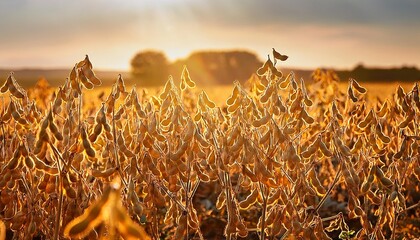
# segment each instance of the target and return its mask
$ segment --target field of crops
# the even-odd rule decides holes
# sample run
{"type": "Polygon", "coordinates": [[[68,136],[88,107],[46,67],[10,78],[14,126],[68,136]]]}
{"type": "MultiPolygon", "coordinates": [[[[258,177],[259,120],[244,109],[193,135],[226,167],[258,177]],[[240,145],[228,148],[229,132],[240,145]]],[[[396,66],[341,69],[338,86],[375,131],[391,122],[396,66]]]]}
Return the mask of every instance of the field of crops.
{"type": "Polygon", "coordinates": [[[205,90],[199,92],[185,67],[178,87],[170,77],[163,89],[157,94],[136,89],[128,90],[120,76],[110,91],[100,94],[92,89],[102,83],[92,71],[92,65],[87,56],[70,71],[69,78],[59,89],[51,90],[41,86],[28,90],[21,88],[12,73],[1,88],[0,125],[0,239],[144,239],[412,239],[419,236],[420,122],[419,86],[415,84],[408,88],[396,87],[389,96],[367,97],[368,91],[355,80],[350,79],[343,91],[334,72],[318,70],[313,73],[314,83],[308,87],[292,73],[285,77],[275,65],[285,57],[273,51],[273,61],[269,59],[245,86],[235,82],[226,98],[216,104],[212,97],[223,93],[216,92],[208,95],[205,90]]]}

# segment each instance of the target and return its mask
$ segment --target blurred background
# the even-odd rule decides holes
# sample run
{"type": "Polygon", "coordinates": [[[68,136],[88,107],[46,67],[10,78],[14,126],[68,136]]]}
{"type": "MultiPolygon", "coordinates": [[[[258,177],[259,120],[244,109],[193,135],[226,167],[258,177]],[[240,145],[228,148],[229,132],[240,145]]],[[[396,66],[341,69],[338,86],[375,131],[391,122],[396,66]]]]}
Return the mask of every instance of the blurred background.
{"type": "Polygon", "coordinates": [[[192,77],[199,85],[230,84],[236,80],[243,82],[266,60],[273,47],[282,54],[288,55],[289,59],[278,66],[285,73],[293,69],[299,77],[309,80],[311,72],[317,68],[335,69],[342,79],[353,77],[361,81],[389,82],[394,81],[415,81],[420,79],[420,30],[419,0],[374,0],[370,1],[300,0],[289,1],[283,0],[249,0],[233,1],[211,0],[152,0],[130,1],[104,0],[16,0],[0,2],[0,77],[5,79],[10,71],[15,71],[15,76],[23,86],[30,86],[43,76],[52,85],[61,85],[76,62],[82,60],[87,53],[94,65],[95,72],[106,84],[115,81],[119,72],[128,82],[143,86],[159,85],[166,81],[169,73],[179,80],[183,65],[187,65],[192,77]]]}

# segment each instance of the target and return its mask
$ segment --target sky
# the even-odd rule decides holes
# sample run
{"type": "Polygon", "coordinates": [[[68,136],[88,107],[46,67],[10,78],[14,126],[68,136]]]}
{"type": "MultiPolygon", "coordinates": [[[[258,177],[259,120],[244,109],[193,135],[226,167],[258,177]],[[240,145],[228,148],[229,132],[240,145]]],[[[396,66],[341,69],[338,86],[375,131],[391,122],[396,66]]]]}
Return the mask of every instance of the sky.
{"type": "Polygon", "coordinates": [[[149,49],[164,51],[169,60],[186,57],[194,50],[218,50],[243,49],[256,53],[261,60],[265,60],[273,47],[281,53],[289,55],[289,59],[282,64],[286,67],[313,68],[318,67],[351,68],[360,63],[369,66],[385,67],[406,65],[420,67],[420,1],[416,0],[276,0],[78,0],[1,0],[0,5],[0,68],[70,68],[87,53],[96,69],[128,70],[130,60],[137,52],[149,49]]]}

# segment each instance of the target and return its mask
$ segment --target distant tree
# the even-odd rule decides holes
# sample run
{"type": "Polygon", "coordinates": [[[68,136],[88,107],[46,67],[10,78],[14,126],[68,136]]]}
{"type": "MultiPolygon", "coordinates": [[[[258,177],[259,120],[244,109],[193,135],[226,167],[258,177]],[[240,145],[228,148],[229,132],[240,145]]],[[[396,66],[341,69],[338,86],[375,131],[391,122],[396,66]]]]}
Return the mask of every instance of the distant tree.
{"type": "Polygon", "coordinates": [[[182,65],[186,65],[193,80],[200,83],[209,84],[230,84],[234,81],[237,80],[244,83],[262,64],[255,54],[245,51],[200,51],[192,53],[187,59],[177,61],[171,65],[171,72],[176,79],[179,76],[182,69],[182,65]]]}
{"type": "Polygon", "coordinates": [[[165,55],[161,52],[148,50],[149,51],[143,51],[138,53],[132,58],[131,63],[131,70],[133,77],[137,79],[142,85],[162,85],[167,80],[168,76],[168,61],[165,55]]]}

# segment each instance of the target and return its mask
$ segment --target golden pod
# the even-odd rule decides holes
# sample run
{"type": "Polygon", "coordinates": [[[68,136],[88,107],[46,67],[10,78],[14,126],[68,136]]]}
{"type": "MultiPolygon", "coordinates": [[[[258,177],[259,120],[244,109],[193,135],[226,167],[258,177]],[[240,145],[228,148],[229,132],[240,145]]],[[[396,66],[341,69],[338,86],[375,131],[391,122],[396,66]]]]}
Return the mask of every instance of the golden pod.
{"type": "Polygon", "coordinates": [[[302,99],[302,95],[299,91],[298,93],[292,102],[290,106],[289,111],[290,113],[294,113],[300,110],[302,111],[303,110],[302,101],[303,97],[302,99]]]}
{"type": "Polygon", "coordinates": [[[161,114],[161,116],[167,113],[167,111],[171,105],[172,101],[172,99],[171,95],[168,95],[164,100],[162,103],[160,110],[161,114]]]}
{"type": "Polygon", "coordinates": [[[102,103],[101,107],[98,112],[97,111],[96,117],[95,119],[96,123],[107,124],[106,119],[105,109],[105,105],[106,104],[102,103]]]}
{"type": "Polygon", "coordinates": [[[234,88],[230,97],[227,99],[226,104],[229,106],[233,104],[236,100],[239,94],[239,88],[237,84],[235,84],[234,88]]]}
{"type": "Polygon", "coordinates": [[[287,55],[283,55],[278,52],[273,48],[272,47],[273,53],[273,57],[278,60],[282,61],[286,61],[288,58],[288,56],[287,55]]]}
{"type": "MultiPolygon", "coordinates": [[[[54,114],[58,114],[61,113],[62,109],[61,107],[62,101],[61,95],[58,93],[54,101],[53,106],[53,110],[54,114]]],[[[61,89],[60,90],[61,92],[61,89]]]]}
{"type": "Polygon", "coordinates": [[[194,132],[195,134],[196,129],[195,125],[193,121],[189,119],[187,123],[187,125],[184,131],[183,140],[185,142],[190,141],[194,136],[194,132]]]}
{"type": "Polygon", "coordinates": [[[12,158],[12,159],[8,161],[7,165],[5,167],[6,169],[13,170],[17,168],[20,162],[20,153],[19,156],[16,156],[16,153],[12,158]]]}
{"type": "Polygon", "coordinates": [[[12,85],[12,76],[13,72],[11,72],[3,85],[0,90],[1,94],[2,93],[8,92],[6,91],[8,90],[10,85],[12,85]]]}
{"type": "Polygon", "coordinates": [[[95,158],[95,152],[93,148],[91,147],[90,143],[87,139],[83,139],[82,141],[84,149],[85,149],[85,151],[88,156],[93,158],[94,156],[95,158]]]}
{"type": "Polygon", "coordinates": [[[257,70],[257,74],[261,76],[265,74],[268,70],[272,68],[273,64],[270,58],[268,58],[268,60],[264,63],[262,67],[261,67],[257,70]]]}
{"type": "Polygon", "coordinates": [[[274,85],[269,85],[264,92],[260,99],[261,103],[266,103],[269,99],[274,91],[274,85]]]}
{"type": "Polygon", "coordinates": [[[89,81],[81,70],[78,71],[78,76],[80,81],[86,89],[93,89],[94,85],[89,81]]]}
{"type": "Polygon", "coordinates": [[[26,156],[24,160],[26,166],[30,169],[34,169],[35,165],[35,164],[32,158],[28,156],[26,156]]]}
{"type": "Polygon", "coordinates": [[[408,138],[404,138],[402,143],[401,144],[399,151],[393,156],[396,159],[401,159],[407,148],[408,142],[409,141],[408,138]]]}
{"type": "Polygon", "coordinates": [[[172,88],[173,83],[172,76],[169,76],[169,77],[165,84],[163,91],[160,95],[159,97],[163,100],[164,99],[168,96],[169,93],[172,88]]]}
{"type": "Polygon", "coordinates": [[[237,139],[237,141],[231,146],[230,146],[229,150],[233,153],[235,153],[239,151],[243,145],[244,143],[244,138],[243,136],[239,136],[237,139]]]}
{"type": "Polygon", "coordinates": [[[180,84],[180,88],[183,92],[186,88],[186,85],[185,80],[186,79],[182,78],[180,84]]]}
{"type": "Polygon", "coordinates": [[[322,154],[326,157],[331,157],[332,155],[332,153],[323,141],[321,141],[320,144],[320,150],[322,154]]]}
{"type": "Polygon", "coordinates": [[[312,106],[313,104],[312,100],[310,100],[308,96],[305,94],[304,97],[304,102],[306,106],[312,106]]]}
{"type": "Polygon", "coordinates": [[[311,157],[319,148],[321,143],[321,135],[318,135],[315,141],[310,145],[308,147],[305,151],[301,153],[302,157],[306,158],[307,159],[311,157]]]}
{"type": "Polygon", "coordinates": [[[380,155],[384,155],[386,152],[386,148],[381,149],[378,145],[376,141],[376,139],[373,134],[369,136],[369,141],[370,145],[376,154],[380,155]]]}
{"type": "Polygon", "coordinates": [[[357,216],[363,216],[365,214],[361,207],[360,206],[356,206],[354,210],[354,212],[355,212],[357,216]]]}
{"type": "Polygon", "coordinates": [[[190,205],[191,206],[188,210],[188,225],[193,229],[198,229],[199,227],[199,223],[197,213],[195,209],[190,205]]]}
{"type": "Polygon", "coordinates": [[[101,198],[94,203],[80,216],[76,218],[66,225],[64,232],[64,236],[68,238],[82,238],[87,236],[91,230],[101,223],[103,220],[103,213],[106,208],[105,206],[109,199],[111,194],[111,188],[107,188],[103,194],[101,198]]]}
{"type": "Polygon", "coordinates": [[[271,130],[269,130],[260,138],[259,143],[259,144],[263,145],[268,141],[270,140],[271,134],[271,130]]]}
{"type": "Polygon", "coordinates": [[[57,188],[57,184],[56,179],[58,178],[54,177],[52,181],[50,180],[51,181],[47,183],[45,190],[46,193],[49,194],[55,193],[57,188]]]}
{"type": "Polygon", "coordinates": [[[360,85],[355,79],[351,79],[352,86],[353,86],[355,90],[362,94],[363,94],[367,92],[367,90],[360,85]]]}
{"type": "Polygon", "coordinates": [[[76,67],[75,65],[71,71],[70,76],[70,81],[73,86],[73,83],[76,83],[77,74],[76,67]]]}
{"type": "Polygon", "coordinates": [[[384,173],[381,168],[377,166],[373,166],[373,172],[378,179],[380,179],[385,177],[384,173]]]}
{"type": "Polygon", "coordinates": [[[219,211],[220,210],[225,206],[226,200],[226,196],[225,191],[221,191],[216,201],[216,207],[219,211]]]}
{"type": "Polygon", "coordinates": [[[22,125],[27,125],[28,123],[28,122],[25,118],[19,117],[21,118],[17,119],[18,123],[22,125]]]}
{"type": "Polygon", "coordinates": [[[31,156],[35,163],[35,168],[44,172],[49,174],[50,175],[58,175],[58,168],[54,167],[52,167],[48,165],[41,160],[34,156],[31,156]]]}
{"type": "Polygon", "coordinates": [[[258,182],[258,180],[255,174],[249,169],[244,165],[242,165],[242,173],[246,176],[250,178],[252,182],[258,182]]]}
{"type": "Polygon", "coordinates": [[[178,183],[178,177],[175,175],[169,175],[168,184],[168,190],[175,193],[175,192],[179,191],[181,187],[178,183]]]}
{"type": "Polygon", "coordinates": [[[10,101],[9,106],[8,106],[6,111],[4,112],[3,110],[2,121],[5,122],[6,122],[10,120],[12,116],[12,109],[14,112],[13,107],[13,101],[10,101]]]}
{"type": "Polygon", "coordinates": [[[239,237],[244,238],[248,236],[248,230],[244,223],[242,222],[244,221],[239,221],[241,222],[238,222],[237,226],[236,226],[238,230],[237,234],[238,234],[239,237]]]}
{"type": "Polygon", "coordinates": [[[364,194],[368,191],[369,191],[370,188],[372,184],[372,181],[370,181],[366,179],[367,180],[363,182],[361,186],[360,191],[363,195],[364,194]]]}
{"type": "Polygon", "coordinates": [[[228,112],[231,113],[235,112],[241,105],[242,101],[242,99],[241,98],[237,98],[235,102],[227,108],[228,112]]]}
{"type": "Polygon", "coordinates": [[[183,70],[181,76],[181,80],[184,80],[188,87],[190,88],[194,88],[196,83],[191,80],[189,72],[186,66],[187,65],[184,65],[183,70]]]}
{"type": "Polygon", "coordinates": [[[376,133],[378,137],[382,142],[386,144],[390,143],[391,139],[383,133],[381,124],[379,122],[376,127],[376,133]]]}
{"type": "Polygon", "coordinates": [[[376,115],[379,117],[381,117],[381,118],[385,116],[388,112],[389,111],[388,106],[388,100],[386,100],[383,104],[381,108],[377,113],[376,115]]]}
{"type": "Polygon", "coordinates": [[[271,208],[267,215],[265,220],[266,226],[268,226],[272,225],[274,221],[277,214],[276,208],[274,207],[272,208],[271,208]]]}
{"type": "Polygon", "coordinates": [[[338,137],[334,137],[334,142],[336,146],[337,148],[338,146],[338,148],[342,154],[348,157],[350,157],[352,154],[349,148],[345,145],[344,144],[338,137]]]}
{"type": "Polygon", "coordinates": [[[210,177],[197,165],[199,164],[195,164],[194,167],[195,171],[196,171],[199,178],[202,182],[208,182],[210,181],[210,177]]]}
{"type": "Polygon", "coordinates": [[[114,173],[116,172],[116,168],[114,167],[112,167],[103,171],[98,170],[96,169],[92,169],[91,173],[92,175],[93,176],[97,178],[105,178],[109,177],[114,173]]]}
{"type": "Polygon", "coordinates": [[[267,204],[270,205],[277,203],[280,199],[281,202],[281,189],[279,189],[281,188],[277,189],[270,195],[269,196],[267,199],[267,204]]]}
{"type": "Polygon", "coordinates": [[[386,177],[381,177],[383,178],[379,178],[379,180],[383,185],[389,189],[391,189],[394,184],[393,183],[390,179],[386,177]]]}
{"type": "Polygon", "coordinates": [[[23,99],[24,97],[25,96],[20,87],[15,86],[15,81],[13,80],[11,84],[9,86],[9,90],[10,92],[14,97],[23,99]]]}
{"type": "Polygon", "coordinates": [[[346,182],[348,187],[354,191],[354,189],[357,189],[357,186],[350,171],[346,165],[347,164],[343,164],[343,172],[342,170],[343,176],[346,182]]]}
{"type": "Polygon", "coordinates": [[[239,207],[241,210],[245,210],[247,209],[256,202],[258,197],[259,193],[257,189],[253,189],[248,196],[244,200],[239,203],[239,207]]]}
{"type": "Polygon", "coordinates": [[[362,121],[362,122],[359,123],[358,126],[360,129],[363,129],[367,127],[369,123],[371,123],[374,117],[373,110],[371,109],[368,114],[362,121]]]}
{"type": "Polygon", "coordinates": [[[117,112],[116,112],[114,116],[114,120],[118,122],[120,120],[122,116],[125,111],[124,105],[121,105],[117,112]]]}
{"type": "Polygon", "coordinates": [[[318,196],[324,196],[326,194],[326,190],[325,189],[322,185],[317,176],[314,170],[313,168],[309,173],[309,177],[310,183],[314,188],[318,196]]]}
{"type": "Polygon", "coordinates": [[[399,99],[401,99],[405,98],[406,94],[404,91],[404,90],[401,86],[400,84],[397,89],[397,95],[399,99]]]}
{"type": "Polygon", "coordinates": [[[54,136],[58,141],[62,141],[63,140],[63,136],[59,131],[55,124],[51,121],[49,124],[49,128],[51,132],[52,132],[54,136]]]}
{"type": "Polygon", "coordinates": [[[44,174],[41,180],[38,184],[37,188],[40,190],[45,190],[46,187],[51,176],[52,175],[47,174],[44,174]]]}
{"type": "Polygon", "coordinates": [[[406,128],[409,124],[410,123],[413,121],[415,114],[415,112],[414,111],[410,111],[406,118],[397,126],[400,128],[406,128]]]}
{"type": "Polygon", "coordinates": [[[390,195],[389,197],[390,201],[395,201],[396,200],[398,196],[398,192],[394,190],[390,195]]]}
{"type": "Polygon", "coordinates": [[[369,200],[374,204],[376,205],[380,205],[381,203],[381,198],[380,198],[377,196],[370,190],[368,190],[366,195],[369,200]]]}
{"type": "Polygon", "coordinates": [[[358,137],[357,141],[356,142],[351,150],[351,153],[355,154],[361,149],[362,149],[363,146],[362,137],[358,137]]]}
{"type": "Polygon", "coordinates": [[[279,87],[282,89],[286,89],[289,85],[290,84],[290,80],[293,76],[294,79],[294,75],[292,71],[285,79],[280,81],[279,83],[279,87]]]}
{"type": "Polygon", "coordinates": [[[205,104],[210,108],[214,108],[216,107],[215,103],[211,101],[205,91],[204,92],[203,90],[201,95],[205,104]]]}
{"type": "Polygon", "coordinates": [[[298,89],[298,85],[295,79],[296,78],[292,78],[290,81],[290,85],[291,84],[293,89],[296,90],[298,89]]]}
{"type": "Polygon", "coordinates": [[[271,116],[267,113],[266,112],[265,116],[257,120],[253,121],[252,125],[255,127],[259,127],[268,123],[268,122],[271,118],[271,116]]]}
{"type": "Polygon", "coordinates": [[[350,99],[354,102],[357,102],[358,101],[357,97],[355,97],[351,83],[348,87],[348,95],[350,99]]]}
{"type": "Polygon", "coordinates": [[[201,134],[197,131],[195,131],[195,136],[194,136],[195,138],[202,147],[206,148],[210,145],[209,144],[202,135],[203,134],[201,134]]]}
{"type": "MultiPolygon", "coordinates": [[[[83,74],[89,81],[95,85],[101,85],[101,80],[100,80],[96,77],[94,73],[91,69],[92,67],[87,64],[86,64],[82,66],[81,70],[83,74]]],[[[121,78],[121,75],[119,75],[119,78],[121,78]]]]}
{"type": "Polygon", "coordinates": [[[143,207],[139,202],[138,204],[134,204],[133,206],[133,210],[134,212],[137,216],[141,216],[143,213],[143,207]]]}
{"type": "Polygon", "coordinates": [[[117,84],[117,88],[120,93],[126,93],[126,89],[124,81],[121,74],[118,75],[117,84]]]}
{"type": "Polygon", "coordinates": [[[335,100],[332,104],[331,111],[332,109],[333,117],[339,118],[337,119],[341,121],[343,121],[344,120],[342,115],[340,113],[338,109],[335,100]]]}
{"type": "Polygon", "coordinates": [[[95,142],[102,131],[102,125],[103,124],[97,123],[94,128],[94,129],[93,133],[89,136],[89,140],[92,142],[95,142]]]}
{"type": "Polygon", "coordinates": [[[77,196],[77,194],[74,188],[72,188],[68,179],[65,175],[63,178],[63,187],[65,191],[66,196],[72,199],[75,199],[77,196]]]}
{"type": "Polygon", "coordinates": [[[276,76],[278,79],[279,77],[279,79],[283,77],[283,73],[280,71],[274,66],[272,66],[271,70],[270,68],[271,72],[271,79],[274,80],[276,76]]]}
{"type": "Polygon", "coordinates": [[[304,108],[303,108],[301,112],[300,116],[307,124],[311,124],[314,123],[314,118],[313,118],[310,116],[309,115],[304,108]]]}
{"type": "Polygon", "coordinates": [[[19,121],[17,120],[21,119],[20,113],[19,113],[15,107],[14,107],[12,111],[11,110],[11,114],[14,119],[14,120],[19,121]]]}

